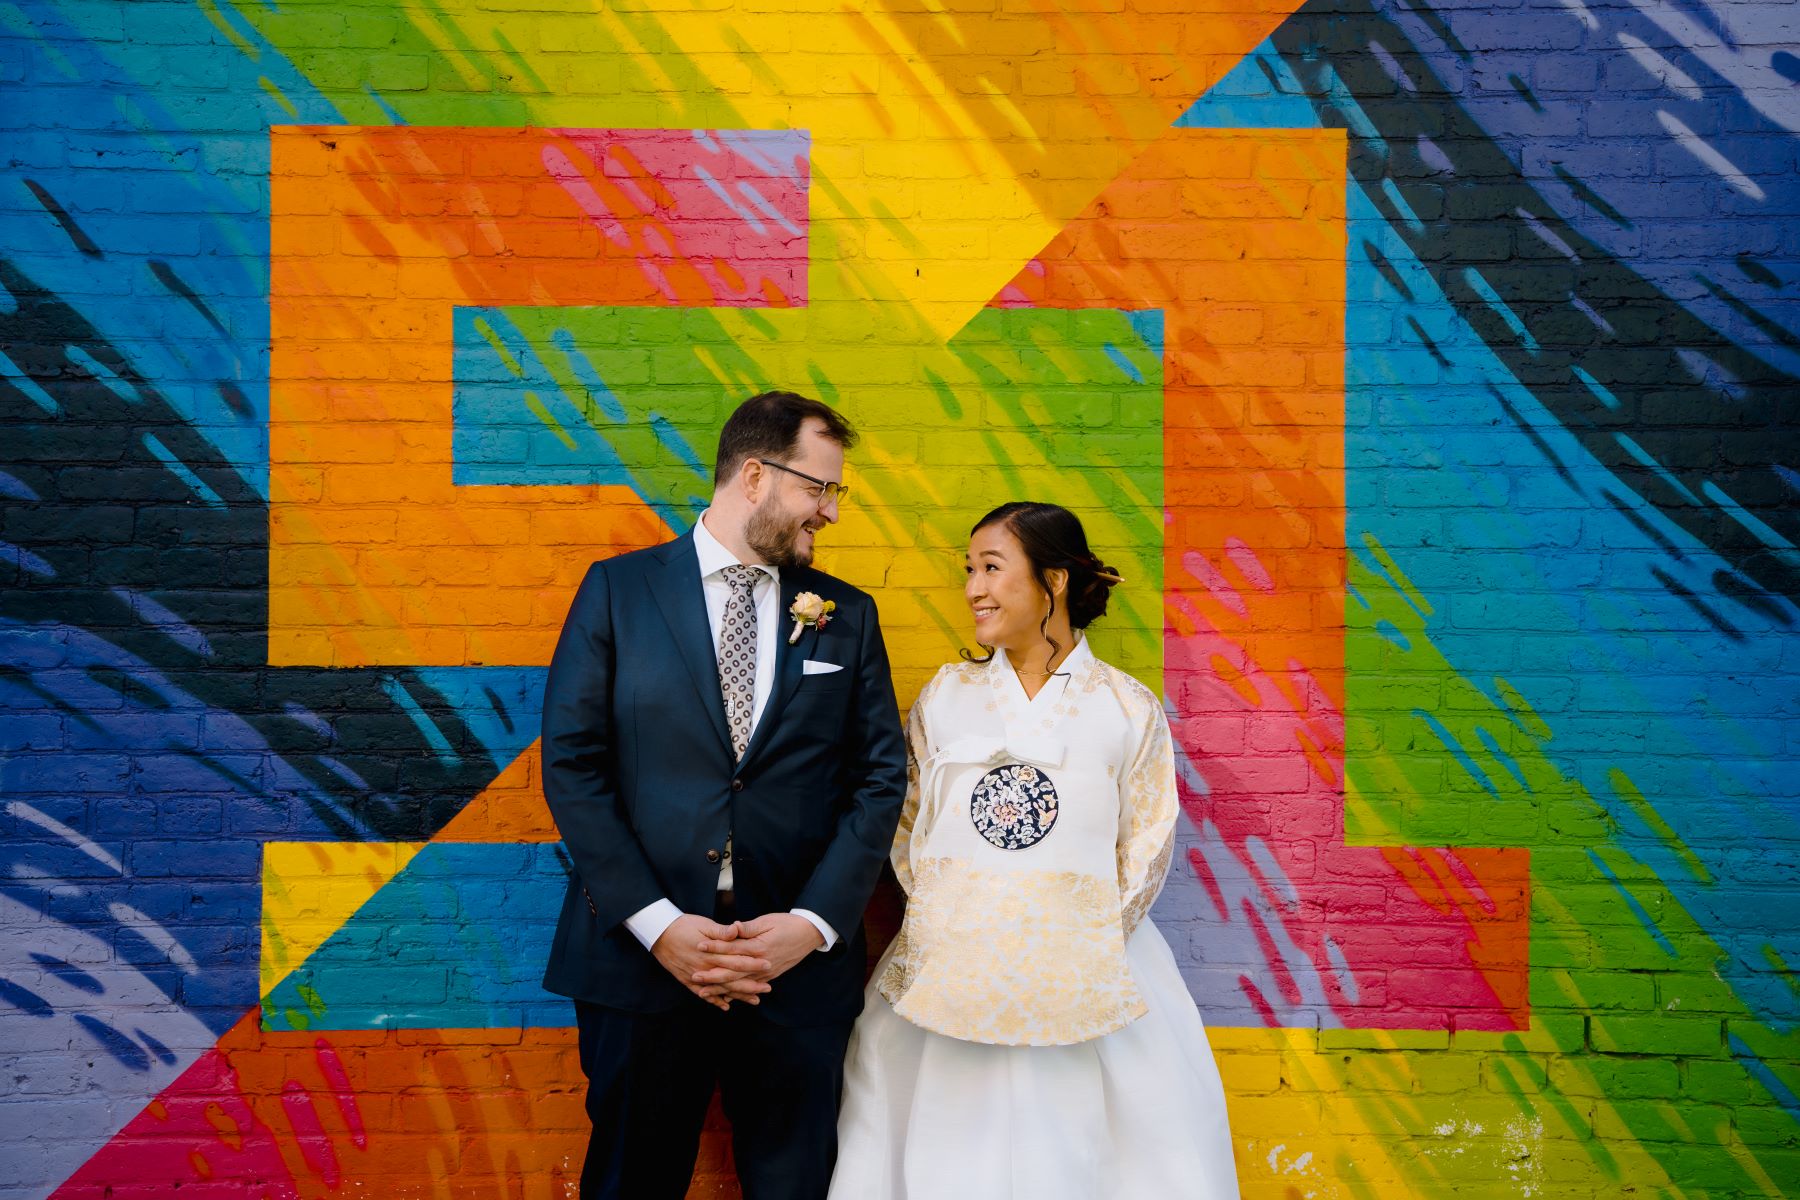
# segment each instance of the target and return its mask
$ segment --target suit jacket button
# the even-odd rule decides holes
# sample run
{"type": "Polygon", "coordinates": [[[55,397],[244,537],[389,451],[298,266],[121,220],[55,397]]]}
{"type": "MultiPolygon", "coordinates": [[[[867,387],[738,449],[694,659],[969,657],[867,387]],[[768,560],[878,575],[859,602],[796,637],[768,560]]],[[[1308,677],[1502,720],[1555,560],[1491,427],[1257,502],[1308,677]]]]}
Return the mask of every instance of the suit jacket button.
{"type": "Polygon", "coordinates": [[[741,779],[734,778],[731,782],[730,788],[734,792],[741,792],[745,785],[741,779]]]}
{"type": "Polygon", "coordinates": [[[711,863],[716,863],[720,861],[721,857],[721,853],[716,849],[709,849],[706,854],[707,860],[711,863]]]}

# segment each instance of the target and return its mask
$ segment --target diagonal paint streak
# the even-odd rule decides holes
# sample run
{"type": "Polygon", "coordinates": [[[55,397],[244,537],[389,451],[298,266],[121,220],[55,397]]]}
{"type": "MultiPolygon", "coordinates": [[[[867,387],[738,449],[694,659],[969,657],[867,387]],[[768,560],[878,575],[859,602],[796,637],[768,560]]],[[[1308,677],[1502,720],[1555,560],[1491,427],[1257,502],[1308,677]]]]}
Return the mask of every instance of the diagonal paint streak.
{"type": "Polygon", "coordinates": [[[1588,852],[1588,859],[1619,894],[1627,908],[1656,943],[1671,957],[1676,957],[1677,952],[1673,943],[1638,899],[1631,892],[1603,856],[1591,848],[1588,852]]]}
{"type": "Polygon", "coordinates": [[[1800,1123],[1800,1097],[1774,1073],[1763,1059],[1745,1042],[1735,1034],[1728,1033],[1727,1038],[1731,1053],[1750,1073],[1790,1117],[1800,1123]]]}
{"type": "Polygon", "coordinates": [[[410,720],[441,763],[451,767],[459,766],[462,760],[436,719],[425,711],[400,678],[390,675],[382,679],[382,690],[410,720]]]}
{"type": "Polygon", "coordinates": [[[35,826],[64,840],[97,862],[122,875],[125,869],[121,861],[111,852],[73,828],[21,800],[8,800],[5,811],[13,818],[35,826]]]}
{"type": "Polygon", "coordinates": [[[767,229],[761,220],[726,190],[705,166],[696,164],[694,171],[697,178],[732,212],[743,220],[750,227],[751,231],[759,236],[766,234],[767,229]]]}
{"type": "Polygon", "coordinates": [[[1767,198],[1766,192],[1751,178],[1676,116],[1665,110],[1658,110],[1657,119],[1683,149],[1741,193],[1753,200],[1761,201],[1767,198]]]}
{"type": "Polygon", "coordinates": [[[92,257],[102,257],[104,252],[85,232],[61,204],[41,185],[34,180],[24,179],[24,185],[64,231],[78,250],[84,255],[92,257]]]}
{"type": "Polygon", "coordinates": [[[160,283],[189,304],[211,327],[223,337],[230,338],[230,333],[200,295],[180,277],[168,263],[160,260],[151,260],[148,265],[152,273],[160,283]]]}
{"type": "Polygon", "coordinates": [[[226,506],[224,499],[208,485],[153,434],[146,433],[141,437],[145,448],[183,482],[207,507],[223,510],[226,506]]]}
{"type": "MultiPolygon", "coordinates": [[[[1502,224],[1517,222],[1516,212],[1533,214],[1577,254],[1585,264],[1578,293],[1589,293],[1612,334],[1604,347],[1576,354],[1557,330],[1555,307],[1525,297],[1523,277],[1499,284],[1472,259],[1471,230],[1441,214],[1423,223],[1405,197],[1415,189],[1422,200],[1435,184],[1392,170],[1389,162],[1373,154],[1353,154],[1355,176],[1371,196],[1384,197],[1401,222],[1396,226],[1462,312],[1492,315],[1471,322],[1502,361],[1592,454],[1629,485],[1637,486],[1627,468],[1635,459],[1570,399],[1594,393],[1565,385],[1577,366],[1626,401],[1625,411],[1642,412],[1641,397],[1684,375],[1679,352],[1700,349],[1723,358],[1724,376],[1741,382],[1741,396],[1719,398],[1755,424],[1774,427],[1776,398],[1793,388],[1791,375],[1702,322],[1620,259],[1567,223],[1491,137],[1458,137],[1450,154],[1456,178],[1475,181],[1502,224]],[[1643,354],[1664,363],[1646,376],[1624,366],[1625,357],[1643,354]],[[1622,305],[1607,297],[1644,297],[1622,305]]],[[[1355,103],[1390,145],[1449,120],[1473,132],[1481,128],[1468,103],[1435,69],[1441,58],[1416,46],[1398,14],[1381,11],[1366,0],[1352,0],[1349,8],[1333,9],[1351,49],[1330,59],[1334,78],[1342,79],[1355,103]],[[1375,40],[1406,62],[1419,87],[1418,95],[1398,94],[1379,58],[1359,48],[1375,40]]],[[[1661,503],[1663,513],[1767,590],[1785,595],[1800,591],[1800,566],[1749,547],[1710,511],[1679,503],[1661,503]]],[[[1308,48],[1306,25],[1293,21],[1278,31],[1272,41],[1323,119],[1339,123],[1347,119],[1332,103],[1321,64],[1308,48]]],[[[1680,422],[1643,421],[1627,432],[1656,461],[1671,463],[1686,429],[1680,422]]],[[[1765,454],[1738,474],[1766,493],[1773,472],[1765,454]]],[[[1703,494],[1712,465],[1699,464],[1676,471],[1691,490],[1703,494]]],[[[1697,380],[1691,389],[1698,403],[1719,392],[1718,385],[1697,380]]],[[[1602,206],[1581,181],[1556,164],[1558,175],[1602,206]]],[[[1593,313],[1581,294],[1570,295],[1569,305],[1593,313]]],[[[1631,220],[1610,206],[1606,211],[1625,227],[1631,220]]],[[[1442,18],[1421,9],[1416,17],[1442,23],[1442,18]]]]}

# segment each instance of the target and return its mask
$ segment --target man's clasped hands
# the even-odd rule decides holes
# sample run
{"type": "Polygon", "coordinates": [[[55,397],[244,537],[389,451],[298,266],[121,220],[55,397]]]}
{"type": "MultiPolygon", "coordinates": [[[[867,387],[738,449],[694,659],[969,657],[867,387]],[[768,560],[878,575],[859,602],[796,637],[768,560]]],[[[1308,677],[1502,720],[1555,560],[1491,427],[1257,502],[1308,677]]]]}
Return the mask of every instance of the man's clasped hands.
{"type": "Polygon", "coordinates": [[[684,914],[668,925],[651,950],[666,970],[698,997],[723,1011],[735,1000],[757,1006],[762,995],[771,990],[771,982],[824,944],[819,929],[805,918],[789,913],[772,913],[755,919],[723,925],[695,914],[684,914]]]}

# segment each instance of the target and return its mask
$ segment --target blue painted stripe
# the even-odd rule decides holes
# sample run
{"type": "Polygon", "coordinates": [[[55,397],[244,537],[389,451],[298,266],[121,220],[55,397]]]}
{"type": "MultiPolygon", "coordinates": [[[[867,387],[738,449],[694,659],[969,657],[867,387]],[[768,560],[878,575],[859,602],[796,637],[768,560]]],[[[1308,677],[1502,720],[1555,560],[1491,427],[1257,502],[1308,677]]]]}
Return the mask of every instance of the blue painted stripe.
{"type": "Polygon", "coordinates": [[[1586,853],[1590,860],[1608,880],[1622,897],[1628,908],[1661,949],[1672,958],[1680,958],[1672,942],[1663,932],[1649,913],[1607,864],[1592,848],[1586,853]]]}
{"type": "Polygon", "coordinates": [[[1793,1119],[1800,1121],[1800,1099],[1773,1071],[1751,1047],[1735,1034],[1728,1034],[1728,1043],[1732,1054],[1765,1089],[1781,1108],[1793,1119]]]}
{"type": "Polygon", "coordinates": [[[1144,375],[1123,351],[1116,344],[1108,343],[1103,347],[1106,354],[1132,382],[1140,384],[1144,383],[1144,375]]]}
{"type": "Polygon", "coordinates": [[[1528,351],[1538,353],[1541,347],[1520,318],[1478,270],[1472,267],[1465,267],[1460,273],[1462,279],[1501,320],[1528,351]]]}
{"type": "Polygon", "coordinates": [[[0,374],[29,399],[48,414],[54,415],[60,411],[60,406],[47,392],[12,361],[4,352],[0,352],[0,374]]]}
{"type": "Polygon", "coordinates": [[[141,439],[146,448],[191,489],[208,507],[221,510],[228,507],[222,497],[202,480],[152,434],[145,433],[141,439]]]}
{"type": "Polygon", "coordinates": [[[1413,716],[1423,722],[1464,770],[1485,790],[1496,799],[1500,799],[1500,793],[1488,775],[1465,750],[1452,733],[1432,714],[1422,709],[1413,709],[1413,716]]]}
{"type": "Polygon", "coordinates": [[[388,676],[382,680],[383,691],[406,713],[427,743],[433,750],[438,761],[448,766],[460,766],[461,758],[434,719],[424,711],[398,677],[388,676]]]}

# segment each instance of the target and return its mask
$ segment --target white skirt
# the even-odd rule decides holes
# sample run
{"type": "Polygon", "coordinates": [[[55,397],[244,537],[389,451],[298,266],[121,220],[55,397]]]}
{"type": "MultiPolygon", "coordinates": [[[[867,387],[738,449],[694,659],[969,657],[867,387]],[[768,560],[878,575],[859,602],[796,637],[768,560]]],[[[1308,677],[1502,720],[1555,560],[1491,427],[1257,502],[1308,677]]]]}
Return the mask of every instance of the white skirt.
{"type": "Polygon", "coordinates": [[[898,1016],[872,984],[849,1043],[837,1162],[830,1200],[1233,1200],[1239,1196],[1223,1090],[1202,1022],[1163,936],[1145,919],[1127,942],[1127,961],[1149,1008],[1145,1016],[1106,1036],[1069,1046],[1000,1046],[960,1041],[923,1030],[898,1016]]]}

